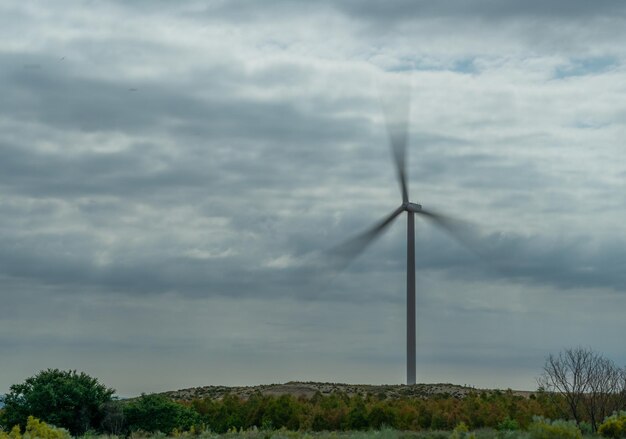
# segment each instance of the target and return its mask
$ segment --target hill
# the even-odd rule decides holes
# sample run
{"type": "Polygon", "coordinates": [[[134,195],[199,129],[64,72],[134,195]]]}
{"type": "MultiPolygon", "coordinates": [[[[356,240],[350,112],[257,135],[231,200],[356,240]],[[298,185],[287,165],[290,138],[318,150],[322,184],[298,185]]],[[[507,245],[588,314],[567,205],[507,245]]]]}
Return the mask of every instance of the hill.
{"type": "MultiPolygon", "coordinates": [[[[187,401],[206,398],[220,399],[227,394],[236,395],[244,400],[256,393],[260,393],[264,395],[277,396],[288,394],[297,397],[309,398],[319,392],[323,395],[329,395],[335,392],[344,393],[349,395],[374,396],[381,399],[416,398],[428,398],[436,396],[444,396],[458,398],[462,398],[470,393],[483,392],[495,392],[499,390],[484,389],[450,384],[426,384],[404,385],[370,385],[331,383],[303,382],[290,382],[283,384],[275,384],[252,386],[211,386],[197,387],[165,392],[161,393],[171,399],[187,401]]],[[[528,398],[533,392],[523,391],[510,391],[514,394],[528,398]]]]}

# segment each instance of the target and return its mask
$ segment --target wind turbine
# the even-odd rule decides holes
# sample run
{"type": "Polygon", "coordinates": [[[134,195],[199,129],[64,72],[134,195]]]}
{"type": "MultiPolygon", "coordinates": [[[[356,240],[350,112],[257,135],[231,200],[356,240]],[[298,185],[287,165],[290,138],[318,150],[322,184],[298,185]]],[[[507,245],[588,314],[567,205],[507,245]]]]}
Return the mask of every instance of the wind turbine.
{"type": "Polygon", "coordinates": [[[406,106],[400,106],[396,100],[396,107],[400,109],[401,117],[395,120],[389,117],[389,111],[386,111],[386,123],[389,136],[389,141],[400,186],[402,202],[400,206],[371,228],[340,245],[334,248],[332,252],[343,259],[344,267],[387,229],[400,214],[407,212],[407,268],[406,300],[407,314],[406,318],[407,384],[416,384],[416,308],[415,293],[416,289],[415,278],[415,215],[419,215],[429,220],[466,246],[469,246],[463,236],[464,232],[459,228],[460,224],[453,219],[425,208],[420,204],[410,201],[407,178],[406,165],[406,148],[408,137],[409,98],[407,92],[404,96],[406,106]]]}

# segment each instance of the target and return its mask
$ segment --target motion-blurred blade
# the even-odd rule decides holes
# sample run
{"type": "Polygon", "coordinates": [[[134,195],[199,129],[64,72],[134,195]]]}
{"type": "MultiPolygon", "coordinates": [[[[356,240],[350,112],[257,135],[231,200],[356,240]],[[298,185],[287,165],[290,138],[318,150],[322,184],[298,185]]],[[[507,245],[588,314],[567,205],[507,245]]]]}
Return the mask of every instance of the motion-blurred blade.
{"type": "Polygon", "coordinates": [[[328,253],[331,257],[331,261],[337,268],[341,269],[345,268],[348,264],[366,249],[376,238],[380,236],[387,227],[392,223],[394,219],[404,211],[404,207],[401,206],[394,211],[373,227],[358,235],[333,248],[328,253]]]}
{"type": "Polygon", "coordinates": [[[409,85],[404,83],[399,86],[396,84],[393,91],[388,93],[384,96],[381,95],[381,103],[384,111],[387,129],[397,174],[401,189],[403,202],[408,202],[408,187],[406,173],[406,148],[408,136],[408,124],[410,108],[410,89],[409,85]]]}
{"type": "Polygon", "coordinates": [[[416,212],[416,213],[425,217],[447,233],[464,247],[473,253],[484,259],[486,258],[479,249],[478,242],[478,235],[472,226],[468,223],[451,217],[446,215],[422,208],[421,210],[416,212]]]}

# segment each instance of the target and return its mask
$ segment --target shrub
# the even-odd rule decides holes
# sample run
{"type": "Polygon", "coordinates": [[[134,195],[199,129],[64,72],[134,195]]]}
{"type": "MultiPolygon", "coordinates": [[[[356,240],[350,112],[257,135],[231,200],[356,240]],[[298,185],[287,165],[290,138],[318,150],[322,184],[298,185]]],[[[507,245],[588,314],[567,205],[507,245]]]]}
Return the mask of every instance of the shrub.
{"type": "Polygon", "coordinates": [[[9,433],[0,432],[0,439],[70,439],[70,436],[67,430],[51,426],[30,415],[27,419],[24,435],[22,435],[19,425],[15,425],[9,433]]]}
{"type": "Polygon", "coordinates": [[[589,435],[593,435],[594,431],[591,423],[584,421],[582,421],[578,423],[578,427],[583,435],[584,436],[589,435]]]}
{"type": "Polygon", "coordinates": [[[464,439],[467,435],[468,437],[469,430],[468,426],[463,422],[460,422],[453,430],[449,437],[449,439],[464,439]]]}
{"type": "Polygon", "coordinates": [[[578,428],[574,421],[567,421],[559,420],[551,421],[548,419],[540,417],[534,417],[533,422],[529,425],[528,430],[532,439],[582,439],[582,433],[578,428]]]}
{"type": "Polygon", "coordinates": [[[606,418],[603,423],[599,426],[598,431],[602,436],[616,439],[626,437],[626,412],[622,411],[606,418]]]}
{"type": "Polygon", "coordinates": [[[8,434],[2,431],[0,431],[0,439],[22,439],[21,432],[19,425],[15,425],[8,434]]]}
{"type": "Polygon", "coordinates": [[[24,437],[47,439],[70,439],[70,436],[67,430],[50,426],[47,424],[32,416],[29,416],[27,420],[26,431],[24,437]]]}

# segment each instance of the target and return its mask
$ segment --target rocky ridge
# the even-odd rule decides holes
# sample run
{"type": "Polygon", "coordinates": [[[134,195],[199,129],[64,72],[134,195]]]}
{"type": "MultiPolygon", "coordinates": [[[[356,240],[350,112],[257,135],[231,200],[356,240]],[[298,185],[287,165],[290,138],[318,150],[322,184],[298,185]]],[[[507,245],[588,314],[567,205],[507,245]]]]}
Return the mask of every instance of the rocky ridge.
{"type": "MultiPolygon", "coordinates": [[[[245,399],[256,393],[264,395],[277,396],[288,394],[297,397],[312,398],[318,391],[323,395],[329,395],[336,392],[350,395],[372,396],[382,399],[415,398],[427,398],[437,396],[442,396],[458,398],[462,398],[473,392],[494,392],[498,390],[480,389],[472,387],[449,384],[382,385],[367,385],[332,383],[304,382],[289,382],[284,384],[275,384],[252,386],[207,386],[182,389],[174,391],[164,392],[162,394],[172,399],[186,401],[205,398],[220,399],[229,394],[245,399]]],[[[520,391],[510,391],[515,394],[526,397],[534,392],[520,391]]]]}

